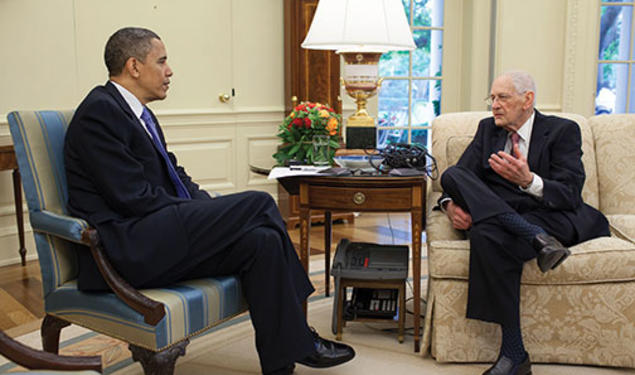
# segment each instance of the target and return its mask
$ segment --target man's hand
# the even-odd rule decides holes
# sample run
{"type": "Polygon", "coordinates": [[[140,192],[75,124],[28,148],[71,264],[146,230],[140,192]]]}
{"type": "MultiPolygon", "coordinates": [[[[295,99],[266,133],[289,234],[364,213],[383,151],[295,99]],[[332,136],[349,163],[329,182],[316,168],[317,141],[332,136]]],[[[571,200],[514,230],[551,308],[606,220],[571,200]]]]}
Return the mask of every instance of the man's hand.
{"type": "Polygon", "coordinates": [[[527,161],[520,151],[516,144],[513,148],[513,152],[516,157],[502,151],[491,155],[488,161],[493,170],[502,177],[511,182],[524,188],[528,186],[533,180],[533,175],[529,168],[527,161]]]}
{"type": "Polygon", "coordinates": [[[455,204],[450,200],[445,207],[446,213],[452,223],[454,228],[460,230],[466,230],[470,228],[472,224],[472,219],[470,214],[465,212],[462,208],[455,204]]]}

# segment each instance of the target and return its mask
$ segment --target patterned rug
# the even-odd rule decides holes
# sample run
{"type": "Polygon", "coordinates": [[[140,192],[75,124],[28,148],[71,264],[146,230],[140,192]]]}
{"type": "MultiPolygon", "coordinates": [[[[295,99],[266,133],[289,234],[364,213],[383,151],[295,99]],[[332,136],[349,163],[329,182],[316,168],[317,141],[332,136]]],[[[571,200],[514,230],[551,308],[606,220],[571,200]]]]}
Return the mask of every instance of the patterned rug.
{"type": "MultiPolygon", "coordinates": [[[[484,364],[442,364],[413,351],[412,329],[407,330],[404,343],[398,343],[395,322],[373,323],[348,322],[343,332],[343,341],[353,346],[357,353],[356,358],[348,363],[330,370],[311,369],[300,365],[296,367],[295,374],[339,374],[337,375],[396,373],[403,375],[437,374],[446,375],[480,374],[490,365],[484,364]]],[[[222,375],[261,374],[254,344],[253,329],[248,315],[244,314],[193,339],[186,349],[186,355],[177,361],[176,374],[181,375],[217,374],[222,375]]],[[[133,363],[126,344],[118,340],[75,326],[71,326],[62,330],[60,353],[67,355],[101,355],[104,366],[104,374],[125,375],[142,375],[143,371],[139,363],[133,363]]],[[[318,291],[310,298],[308,318],[310,324],[323,336],[331,339],[335,336],[331,332],[332,303],[333,297],[324,297],[323,258],[319,256],[311,257],[310,276],[318,291]]],[[[533,365],[533,372],[538,375],[590,375],[635,374],[633,369],[617,369],[582,366],[547,365],[533,365]]],[[[41,348],[39,332],[35,331],[17,338],[24,344],[37,348],[41,348]]],[[[0,356],[0,373],[10,373],[21,369],[0,356]]],[[[406,328],[412,328],[412,314],[407,314],[406,328]]],[[[422,274],[426,275],[427,268],[424,258],[422,274]]],[[[425,275],[421,281],[424,292],[426,281],[425,275]]],[[[412,312],[412,300],[406,308],[412,312]]]]}

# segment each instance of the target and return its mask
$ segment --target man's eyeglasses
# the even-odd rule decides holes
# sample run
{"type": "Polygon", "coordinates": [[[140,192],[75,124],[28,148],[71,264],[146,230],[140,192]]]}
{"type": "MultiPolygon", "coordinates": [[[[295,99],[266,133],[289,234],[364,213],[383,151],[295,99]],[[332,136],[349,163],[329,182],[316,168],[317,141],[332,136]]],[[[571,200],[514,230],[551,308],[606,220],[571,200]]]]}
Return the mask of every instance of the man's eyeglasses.
{"type": "Polygon", "coordinates": [[[506,103],[514,96],[506,94],[502,94],[500,95],[493,95],[489,96],[484,99],[484,102],[489,106],[493,105],[493,103],[497,101],[500,103],[506,103]]]}

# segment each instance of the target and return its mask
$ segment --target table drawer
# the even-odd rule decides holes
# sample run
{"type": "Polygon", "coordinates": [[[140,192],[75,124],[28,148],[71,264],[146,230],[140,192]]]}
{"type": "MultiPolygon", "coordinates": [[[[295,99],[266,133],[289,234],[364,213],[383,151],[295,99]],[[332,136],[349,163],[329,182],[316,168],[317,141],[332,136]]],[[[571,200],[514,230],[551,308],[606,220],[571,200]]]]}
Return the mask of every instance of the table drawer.
{"type": "Polygon", "coordinates": [[[363,188],[365,189],[322,186],[309,186],[309,192],[308,196],[310,208],[318,209],[323,208],[331,210],[335,208],[339,210],[365,211],[366,210],[371,211],[375,210],[380,211],[410,211],[412,207],[412,189],[406,187],[384,188],[363,188]]]}

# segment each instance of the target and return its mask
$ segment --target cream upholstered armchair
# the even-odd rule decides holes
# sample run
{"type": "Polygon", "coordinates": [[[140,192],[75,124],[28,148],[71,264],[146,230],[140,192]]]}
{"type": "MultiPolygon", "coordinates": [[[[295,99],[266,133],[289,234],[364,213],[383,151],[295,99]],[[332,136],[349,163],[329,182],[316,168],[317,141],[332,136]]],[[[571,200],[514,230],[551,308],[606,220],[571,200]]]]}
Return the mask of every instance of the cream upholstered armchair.
{"type": "Polygon", "coordinates": [[[146,374],[172,375],[177,357],[185,354],[185,348],[190,338],[245,311],[247,307],[238,278],[233,276],[192,280],[154,289],[136,290],[120,277],[108,261],[102,248],[97,231],[89,227],[86,221],[68,215],[66,210],[67,192],[63,155],[64,137],[73,111],[17,111],[7,115],[29,210],[29,216],[35,239],[42,276],[45,316],[41,329],[44,351],[58,353],[60,330],[70,324],[76,324],[127,342],[134,361],[140,361],[146,374]],[[78,290],[77,283],[78,264],[77,255],[78,251],[91,251],[101,273],[113,292],[84,293],[78,290]]]}
{"type": "MultiPolygon", "coordinates": [[[[609,218],[612,236],[594,239],[571,247],[572,255],[559,268],[542,274],[534,260],[525,264],[521,284],[521,323],[524,341],[533,361],[611,366],[635,367],[635,208],[635,115],[604,115],[586,119],[578,114],[555,114],[576,121],[581,129],[583,141],[583,161],[587,177],[583,191],[584,201],[600,210],[609,218]]],[[[500,330],[498,325],[465,318],[466,313],[469,252],[469,243],[461,232],[453,229],[445,214],[432,210],[442,191],[439,180],[435,180],[428,191],[427,236],[429,271],[428,302],[424,328],[423,349],[441,362],[490,362],[496,360],[500,343],[500,330]]],[[[467,112],[440,115],[432,124],[432,153],[437,159],[440,173],[456,162],[473,137],[480,119],[490,116],[489,112],[467,112]]]]}

